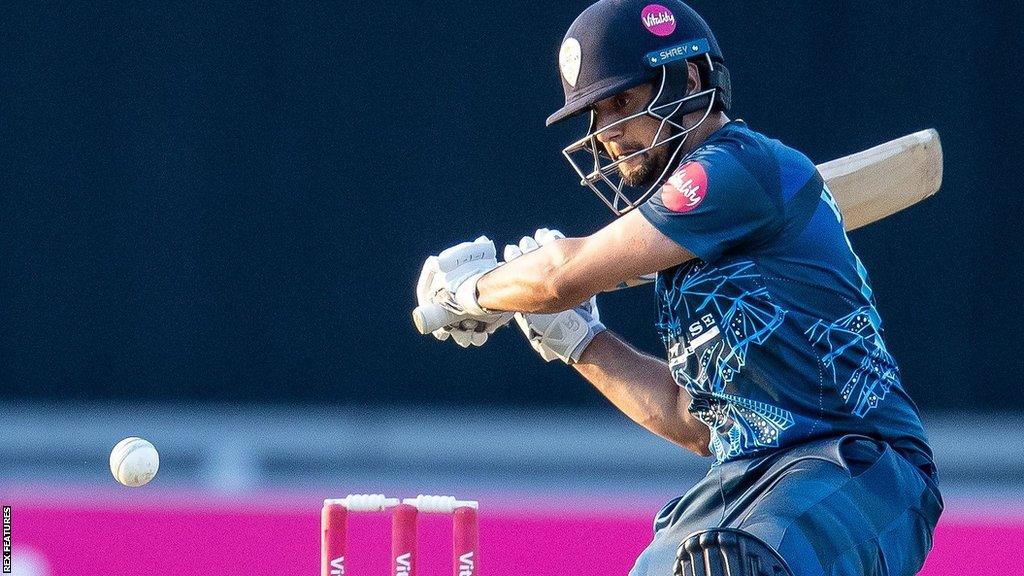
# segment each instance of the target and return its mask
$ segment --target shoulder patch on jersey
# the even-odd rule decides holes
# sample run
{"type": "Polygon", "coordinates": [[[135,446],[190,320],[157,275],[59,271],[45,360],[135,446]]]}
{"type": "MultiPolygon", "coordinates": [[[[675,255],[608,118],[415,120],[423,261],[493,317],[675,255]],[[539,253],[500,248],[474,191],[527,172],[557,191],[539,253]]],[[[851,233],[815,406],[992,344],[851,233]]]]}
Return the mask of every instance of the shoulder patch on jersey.
{"type": "Polygon", "coordinates": [[[686,213],[700,205],[707,193],[707,174],[702,164],[691,161],[684,165],[671,176],[661,190],[661,199],[665,207],[677,213],[686,213]]]}

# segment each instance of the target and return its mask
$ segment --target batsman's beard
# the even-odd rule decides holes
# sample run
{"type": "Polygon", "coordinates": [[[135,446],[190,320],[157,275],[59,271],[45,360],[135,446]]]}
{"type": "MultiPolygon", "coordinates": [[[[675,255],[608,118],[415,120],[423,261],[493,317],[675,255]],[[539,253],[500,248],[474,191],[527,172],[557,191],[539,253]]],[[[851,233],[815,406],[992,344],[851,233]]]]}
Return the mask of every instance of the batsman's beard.
{"type": "Polygon", "coordinates": [[[631,187],[650,187],[664,170],[667,159],[667,151],[663,144],[642,153],[629,161],[619,164],[617,169],[624,185],[631,187]]]}

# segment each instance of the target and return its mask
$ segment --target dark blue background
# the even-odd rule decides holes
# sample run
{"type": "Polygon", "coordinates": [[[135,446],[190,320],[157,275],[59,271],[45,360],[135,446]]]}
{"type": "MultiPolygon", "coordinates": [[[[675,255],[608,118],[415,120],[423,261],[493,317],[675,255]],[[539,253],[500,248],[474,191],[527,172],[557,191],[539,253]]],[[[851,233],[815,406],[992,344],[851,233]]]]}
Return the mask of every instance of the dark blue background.
{"type": "MultiPolygon", "coordinates": [[[[561,103],[556,54],[565,29],[587,2],[457,3],[320,3],[291,1],[272,3],[19,4],[0,7],[0,395],[8,397],[171,399],[319,402],[429,401],[443,403],[568,404],[601,402],[566,366],[541,363],[513,329],[500,332],[484,349],[465,350],[415,334],[409,319],[415,279],[424,256],[485,231],[501,243],[549,225],[580,235],[594,230],[611,218],[598,200],[576,185],[558,151],[583,127],[543,128],[543,119],[561,103]]],[[[819,163],[928,126],[939,128],[947,156],[944,187],[936,198],[851,236],[871,273],[893,351],[915,398],[926,408],[1024,407],[1021,397],[1021,192],[1020,16],[1016,1],[792,2],[694,2],[720,36],[734,78],[735,117],[804,151],[819,163]]],[[[661,353],[652,328],[654,304],[647,287],[602,298],[606,323],[650,351],[661,353]]]]}

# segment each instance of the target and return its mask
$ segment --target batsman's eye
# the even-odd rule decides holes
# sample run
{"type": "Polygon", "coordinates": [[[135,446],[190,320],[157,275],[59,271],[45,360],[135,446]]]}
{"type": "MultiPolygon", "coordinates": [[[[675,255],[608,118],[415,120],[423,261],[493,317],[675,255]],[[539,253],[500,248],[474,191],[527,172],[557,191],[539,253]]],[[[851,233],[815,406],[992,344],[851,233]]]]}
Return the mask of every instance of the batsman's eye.
{"type": "Polygon", "coordinates": [[[616,110],[623,110],[628,107],[632,100],[628,94],[621,94],[614,97],[613,104],[616,110]]]}

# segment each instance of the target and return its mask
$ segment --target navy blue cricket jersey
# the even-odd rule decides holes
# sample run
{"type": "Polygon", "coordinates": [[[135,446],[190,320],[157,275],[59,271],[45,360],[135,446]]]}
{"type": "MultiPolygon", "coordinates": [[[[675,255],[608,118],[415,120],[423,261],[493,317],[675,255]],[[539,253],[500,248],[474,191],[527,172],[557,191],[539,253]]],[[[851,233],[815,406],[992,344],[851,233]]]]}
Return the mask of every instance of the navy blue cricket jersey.
{"type": "Polygon", "coordinates": [[[882,325],[865,269],[849,243],[836,202],[811,161],[802,154],[735,121],[715,132],[686,158],[659,192],[639,208],[642,214],[663,233],[699,258],[659,273],[655,286],[659,307],[658,328],[668,352],[668,361],[675,381],[694,397],[689,410],[710,427],[712,452],[720,462],[827,437],[861,433],[887,442],[918,466],[931,469],[931,455],[916,407],[902,387],[898,367],[883,341],[882,325]]]}

